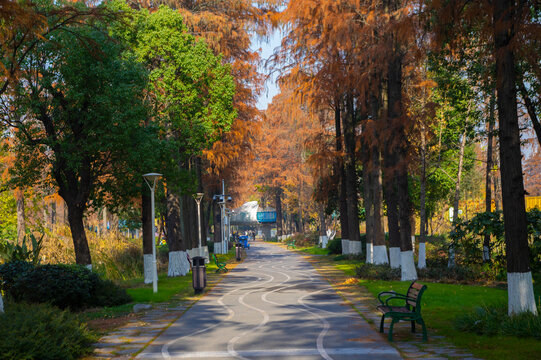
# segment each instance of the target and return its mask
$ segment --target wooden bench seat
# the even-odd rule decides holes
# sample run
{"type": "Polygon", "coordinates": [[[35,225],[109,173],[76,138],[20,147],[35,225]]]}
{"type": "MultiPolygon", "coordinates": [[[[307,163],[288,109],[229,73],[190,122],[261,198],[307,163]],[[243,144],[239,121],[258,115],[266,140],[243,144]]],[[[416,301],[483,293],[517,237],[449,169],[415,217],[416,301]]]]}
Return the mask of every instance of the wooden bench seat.
{"type": "Polygon", "coordinates": [[[421,304],[422,296],[427,287],[424,285],[413,281],[408,289],[406,295],[400,294],[393,291],[389,291],[378,294],[378,299],[381,304],[376,308],[383,313],[380,324],[380,332],[383,333],[384,321],[386,317],[391,317],[391,322],[388,337],[389,341],[392,341],[392,336],[394,324],[399,321],[411,321],[411,331],[415,333],[415,324],[416,322],[422,326],[423,336],[423,341],[427,341],[427,333],[425,324],[421,314],[421,304]],[[390,304],[393,302],[399,302],[404,305],[397,306],[390,304]]]}

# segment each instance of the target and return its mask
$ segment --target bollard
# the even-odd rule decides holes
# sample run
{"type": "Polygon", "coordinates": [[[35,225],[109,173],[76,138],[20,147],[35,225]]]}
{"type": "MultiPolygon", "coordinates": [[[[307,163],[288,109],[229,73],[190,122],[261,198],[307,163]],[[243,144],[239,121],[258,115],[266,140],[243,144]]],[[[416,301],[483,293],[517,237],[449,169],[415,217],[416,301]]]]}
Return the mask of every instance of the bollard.
{"type": "Polygon", "coordinates": [[[235,246],[236,246],[236,259],[237,261],[241,261],[242,256],[241,249],[242,251],[242,246],[240,242],[237,242],[235,246]]]}
{"type": "Polygon", "coordinates": [[[201,293],[205,288],[207,283],[206,278],[206,271],[205,258],[203,257],[197,256],[192,259],[193,266],[192,264],[192,285],[196,294],[201,293]]]}

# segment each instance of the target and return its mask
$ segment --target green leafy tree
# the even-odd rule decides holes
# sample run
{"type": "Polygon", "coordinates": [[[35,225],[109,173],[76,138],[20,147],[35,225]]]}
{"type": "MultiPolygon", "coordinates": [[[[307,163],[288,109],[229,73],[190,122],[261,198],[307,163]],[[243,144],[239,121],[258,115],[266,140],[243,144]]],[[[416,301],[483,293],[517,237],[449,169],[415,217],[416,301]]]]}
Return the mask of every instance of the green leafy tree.
{"type": "MultiPolygon", "coordinates": [[[[18,130],[13,133],[19,139],[16,147],[17,157],[15,172],[20,183],[38,183],[45,186],[52,182],[67,205],[69,222],[74,244],[77,264],[91,265],[91,259],[83,222],[84,213],[90,203],[113,202],[121,198],[140,175],[142,166],[153,152],[152,133],[141,125],[147,116],[147,108],[143,96],[147,81],[146,73],[133,57],[126,56],[125,49],[121,42],[107,35],[106,25],[98,19],[89,18],[80,23],[68,24],[62,29],[46,36],[37,44],[21,65],[22,75],[11,96],[3,99],[4,103],[9,103],[14,111],[2,114],[5,121],[18,130]]],[[[58,6],[54,1],[43,5],[53,10],[58,6]]]]}
{"type": "MultiPolygon", "coordinates": [[[[132,44],[134,56],[148,71],[150,80],[147,89],[147,95],[153,109],[153,122],[160,126],[162,137],[166,142],[167,155],[164,159],[163,171],[167,185],[166,214],[167,238],[170,252],[169,275],[183,274],[189,269],[188,264],[177,264],[185,259],[181,252],[191,247],[189,241],[197,237],[196,220],[192,218],[196,210],[191,194],[196,193],[197,181],[197,159],[203,149],[209,149],[230,127],[237,115],[233,107],[235,87],[229,64],[224,66],[221,57],[215,55],[203,40],[197,40],[189,33],[179,12],[165,6],[160,6],[157,11],[151,13],[145,9],[139,11],[133,10],[121,0],[110,5],[128,14],[134,19],[132,31],[121,33],[123,37],[132,44]]],[[[121,32],[122,28],[114,28],[113,32],[121,32]]]]}

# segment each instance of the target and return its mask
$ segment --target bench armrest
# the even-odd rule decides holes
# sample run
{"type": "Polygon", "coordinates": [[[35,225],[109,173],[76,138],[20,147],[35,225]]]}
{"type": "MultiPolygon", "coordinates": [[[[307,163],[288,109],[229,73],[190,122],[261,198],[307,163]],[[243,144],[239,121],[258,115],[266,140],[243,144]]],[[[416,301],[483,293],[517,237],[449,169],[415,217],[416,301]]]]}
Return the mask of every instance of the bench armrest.
{"type": "Polygon", "coordinates": [[[401,295],[393,291],[386,291],[378,294],[378,300],[379,300],[381,304],[385,304],[385,297],[388,296],[392,296],[401,295]]]}
{"type": "Polygon", "coordinates": [[[384,304],[385,306],[389,306],[389,302],[392,300],[396,300],[396,299],[405,301],[410,300],[416,301],[413,299],[401,294],[396,294],[395,296],[391,296],[385,299],[385,303],[384,304]]]}

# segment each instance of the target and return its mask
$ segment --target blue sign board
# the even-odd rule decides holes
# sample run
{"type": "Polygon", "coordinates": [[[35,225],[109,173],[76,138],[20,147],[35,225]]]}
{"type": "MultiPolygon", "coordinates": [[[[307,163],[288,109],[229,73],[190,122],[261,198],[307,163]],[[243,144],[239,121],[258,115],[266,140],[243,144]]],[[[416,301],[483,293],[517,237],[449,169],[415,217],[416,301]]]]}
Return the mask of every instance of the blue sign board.
{"type": "Polygon", "coordinates": [[[264,211],[262,212],[257,212],[256,217],[257,215],[257,220],[261,223],[275,223],[276,221],[276,211],[264,211]]]}

